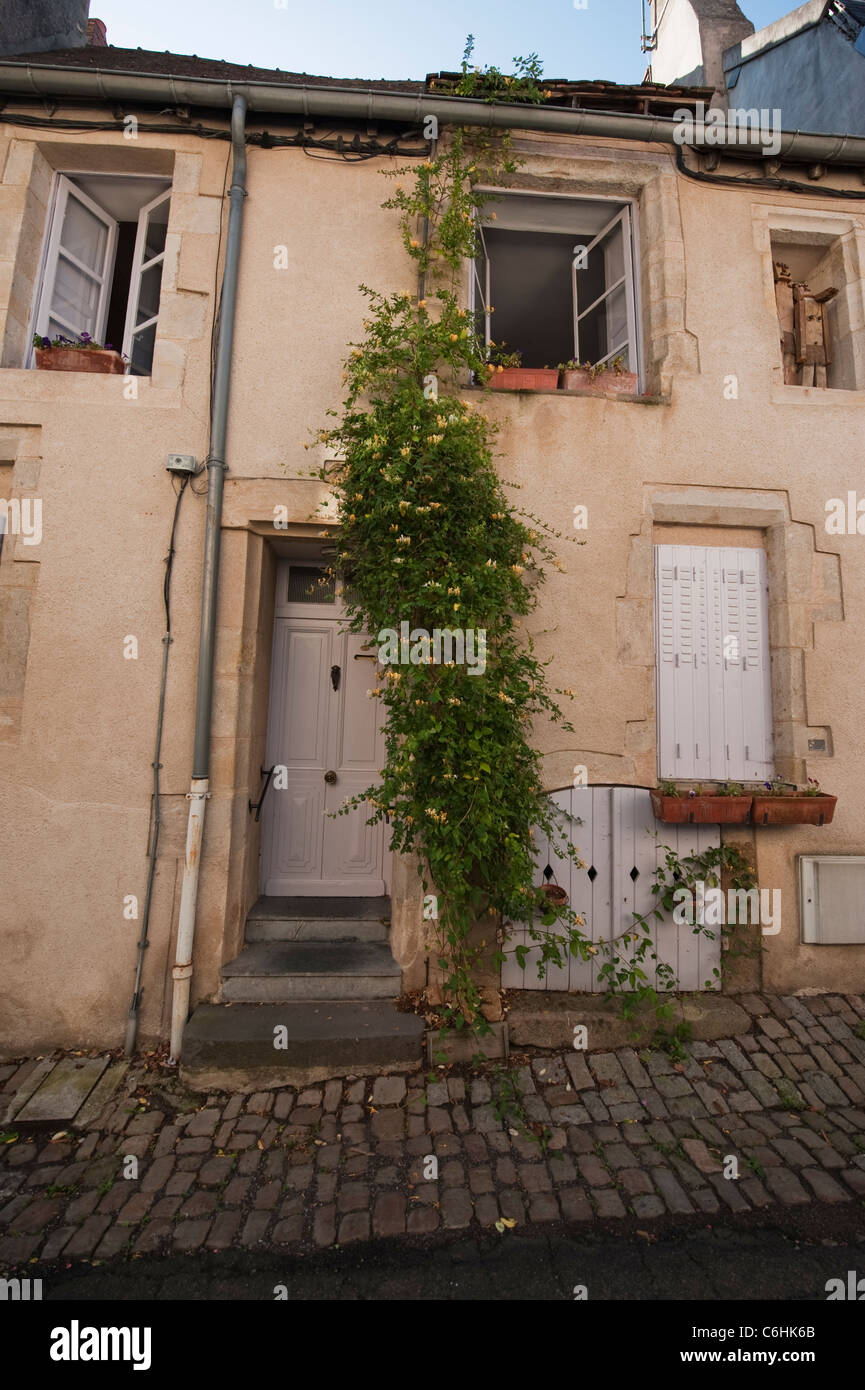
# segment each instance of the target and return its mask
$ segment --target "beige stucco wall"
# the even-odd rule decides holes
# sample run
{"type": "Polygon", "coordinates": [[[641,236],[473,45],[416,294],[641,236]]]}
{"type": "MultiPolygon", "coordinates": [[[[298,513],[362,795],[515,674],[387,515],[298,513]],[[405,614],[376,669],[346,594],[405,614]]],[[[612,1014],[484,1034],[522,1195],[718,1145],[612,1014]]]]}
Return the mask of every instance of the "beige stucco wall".
{"type": "MultiPolygon", "coordinates": [[[[865,947],[800,947],[794,856],[816,850],[865,853],[861,673],[865,668],[865,537],[825,534],[825,502],[865,485],[851,445],[861,429],[865,392],[821,392],[781,386],[769,249],[769,223],[796,199],[697,185],[676,176],[669,152],[627,142],[522,140],[525,186],[632,196],[638,210],[643,338],[651,403],[551,395],[491,395],[484,407],[501,425],[502,473],[523,485],[523,503],[568,535],[575,504],[589,508],[585,545],[562,547],[564,574],[551,570],[541,607],[528,621],[542,658],[555,654],[554,684],[573,687],[575,736],[538,728],[549,788],[570,784],[575,763],[586,763],[591,780],[648,785],[655,781],[650,546],[672,525],[699,527],[707,545],[746,533],[769,552],[776,712],[785,771],[818,776],[840,799],[832,827],[755,831],[760,883],[783,889],[783,931],[766,939],[763,980],[771,988],[865,988],[865,947]],[[826,736],[830,756],[804,759],[814,730],[826,736]],[[737,399],[724,398],[730,375],[737,378],[737,399]]],[[[44,538],[37,548],[8,542],[0,562],[0,632],[13,676],[0,683],[0,816],[3,829],[3,884],[0,896],[0,1047],[8,1051],[55,1043],[115,1045],[123,1039],[139,924],[122,916],[125,895],[143,900],[153,751],[163,632],[161,585],[175,496],[163,463],[169,451],[206,455],[210,342],[226,144],[142,135],[136,147],[109,134],[87,142],[89,167],[174,172],[167,269],[153,377],[128,401],[122,379],[25,371],[20,367],[45,215],[45,170],[83,167],[75,137],[44,140],[0,124],[0,334],[0,457],[20,494],[43,498],[44,538]],[[138,660],[123,659],[125,636],[138,638],[138,660]]],[[[323,455],[302,447],[340,399],[344,345],[360,335],[364,306],[357,285],[414,289],[391,213],[381,211],[384,160],[348,165],[251,147],[229,435],[214,709],[212,781],[200,888],[193,999],[215,995],[221,962],[236,955],[257,885],[258,833],[246,804],[258,796],[266,723],[275,552],[273,507],[287,506],[294,534],[317,534],[313,512],[327,492],[306,474],[323,455]],[[288,247],[288,269],[274,268],[278,246],[288,247]]],[[[163,822],[144,982],[142,1037],[164,1036],[188,804],[205,501],[187,490],[178,528],[162,776],[163,822]]],[[[411,986],[424,978],[419,883],[411,866],[397,865],[393,874],[393,946],[411,986]]],[[[865,238],[863,205],[811,198],[807,210],[844,220],[846,237],[865,238]]]]}

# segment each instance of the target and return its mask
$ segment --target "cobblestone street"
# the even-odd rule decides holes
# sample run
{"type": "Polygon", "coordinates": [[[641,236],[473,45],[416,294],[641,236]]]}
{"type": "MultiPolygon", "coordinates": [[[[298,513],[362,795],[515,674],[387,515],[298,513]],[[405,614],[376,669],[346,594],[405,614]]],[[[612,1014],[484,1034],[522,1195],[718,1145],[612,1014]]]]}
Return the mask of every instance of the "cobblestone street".
{"type": "MultiPolygon", "coordinates": [[[[523,1121],[495,1104],[498,1072],[472,1073],[466,1068],[439,1069],[434,1083],[420,1073],[332,1081],[297,1092],[288,1088],[249,1095],[193,1095],[159,1073],[134,1066],[109,1107],[82,1135],[20,1134],[9,1124],[0,1147],[0,1270],[62,1262],[123,1260],[175,1253],[247,1248],[300,1254],[369,1239],[461,1231],[468,1235],[560,1221],[576,1231],[652,1232],[671,1218],[693,1218],[696,1224],[747,1212],[848,1204],[851,1229],[865,1202],[865,998],[853,996],[796,997],[738,996],[752,1020],[751,1032],[712,1043],[691,1042],[679,1063],[662,1050],[555,1054],[511,1058],[522,1091],[523,1121]]],[[[35,1062],[0,1066],[4,1100],[9,1100],[35,1062]]]]}

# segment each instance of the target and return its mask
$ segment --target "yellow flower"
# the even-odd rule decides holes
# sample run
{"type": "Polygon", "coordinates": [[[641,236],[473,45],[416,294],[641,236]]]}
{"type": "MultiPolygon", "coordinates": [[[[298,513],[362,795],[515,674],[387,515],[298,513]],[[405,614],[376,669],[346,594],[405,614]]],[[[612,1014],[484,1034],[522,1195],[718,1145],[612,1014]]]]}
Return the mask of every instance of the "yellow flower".
{"type": "Polygon", "coordinates": [[[419,248],[420,244],[419,240],[415,238],[412,238],[409,243],[411,248],[419,248]]]}

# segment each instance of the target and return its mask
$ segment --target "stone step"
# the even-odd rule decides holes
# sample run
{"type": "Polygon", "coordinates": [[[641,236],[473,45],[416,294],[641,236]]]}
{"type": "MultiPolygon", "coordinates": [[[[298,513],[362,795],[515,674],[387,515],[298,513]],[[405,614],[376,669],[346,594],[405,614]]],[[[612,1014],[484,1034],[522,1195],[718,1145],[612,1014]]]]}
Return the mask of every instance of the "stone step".
{"type": "Polygon", "coordinates": [[[388,941],[391,902],[388,897],[367,898],[311,898],[262,897],[255,903],[247,918],[245,937],[247,943],[270,941],[327,940],[388,941]]]}
{"type": "Polygon", "coordinates": [[[185,1029],[181,1070],[184,1081],[195,1089],[247,1091],[282,1085],[302,1085],[338,1076],[361,1075],[391,1070],[411,1070],[421,1065],[424,1021],[415,1014],[398,1012],[391,1001],[298,1001],[289,1006],[277,1004],[198,1005],[185,1029]]]}
{"type": "Polygon", "coordinates": [[[392,999],[400,993],[401,973],[386,942],[344,941],[275,941],[256,943],[246,946],[237,959],[222,966],[221,1001],[253,1003],[276,1003],[300,1000],[392,999]]]}
{"type": "Polygon", "coordinates": [[[385,921],[366,920],[347,917],[306,919],[274,917],[263,918],[249,916],[244,936],[247,943],[282,941],[347,941],[387,942],[389,933],[389,923],[385,921]]]}

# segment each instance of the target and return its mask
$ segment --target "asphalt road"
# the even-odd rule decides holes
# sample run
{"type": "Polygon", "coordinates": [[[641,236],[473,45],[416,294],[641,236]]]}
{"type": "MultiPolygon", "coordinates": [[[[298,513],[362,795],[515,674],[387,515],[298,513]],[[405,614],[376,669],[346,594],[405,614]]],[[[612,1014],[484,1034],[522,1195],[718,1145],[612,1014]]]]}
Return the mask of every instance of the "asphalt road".
{"type": "Polygon", "coordinates": [[[574,1286],[585,1286],[588,1301],[731,1300],[826,1301],[826,1281],[854,1271],[865,1277],[865,1209],[814,1206],[765,1221],[727,1219],[712,1224],[674,1223],[644,1234],[595,1229],[590,1235],[561,1226],[516,1228],[501,1235],[417,1237],[359,1243],[299,1258],[274,1251],[239,1250],[65,1267],[63,1263],[20,1271],[43,1276],[45,1300],[274,1301],[277,1286],[284,1286],[288,1301],[443,1301],[575,1301],[574,1286]]]}

